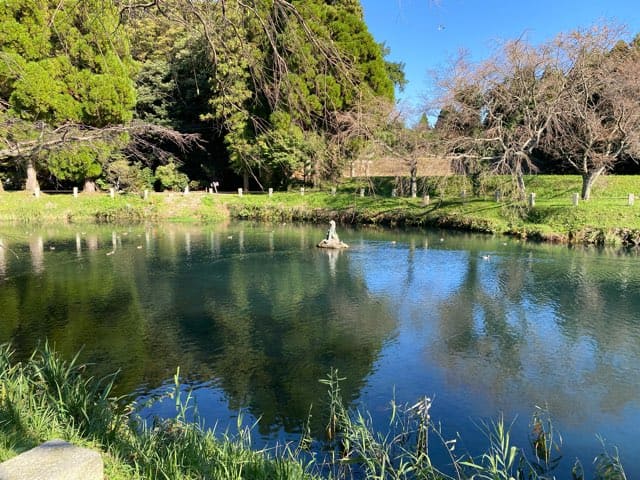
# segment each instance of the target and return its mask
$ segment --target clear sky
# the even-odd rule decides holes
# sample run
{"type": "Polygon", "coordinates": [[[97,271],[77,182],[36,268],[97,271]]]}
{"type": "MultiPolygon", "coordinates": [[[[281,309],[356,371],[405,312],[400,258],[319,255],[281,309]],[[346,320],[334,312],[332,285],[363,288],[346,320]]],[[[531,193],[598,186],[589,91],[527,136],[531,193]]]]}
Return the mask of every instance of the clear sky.
{"type": "Polygon", "coordinates": [[[559,33],[590,26],[604,19],[628,26],[629,38],[640,32],[640,0],[421,0],[361,0],[369,30],[378,42],[385,42],[391,50],[388,60],[405,62],[405,75],[409,82],[404,92],[397,95],[400,102],[418,107],[425,103],[421,100],[429,92],[429,71],[443,67],[461,49],[468,51],[473,61],[479,61],[487,57],[502,40],[518,38],[523,34],[534,44],[549,40],[559,33]]]}

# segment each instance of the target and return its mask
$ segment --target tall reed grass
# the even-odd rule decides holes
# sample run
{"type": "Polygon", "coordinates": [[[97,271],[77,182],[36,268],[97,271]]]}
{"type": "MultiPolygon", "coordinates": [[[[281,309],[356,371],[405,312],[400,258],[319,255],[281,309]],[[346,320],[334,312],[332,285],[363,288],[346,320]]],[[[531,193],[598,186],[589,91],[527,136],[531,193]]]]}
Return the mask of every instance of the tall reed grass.
{"type": "MultiPolygon", "coordinates": [[[[180,386],[179,370],[174,379],[174,387],[167,395],[176,403],[177,415],[172,419],[145,421],[138,413],[140,406],[129,399],[112,397],[115,375],[100,379],[89,376],[85,366],[77,364],[77,357],[66,362],[46,343],[25,362],[16,361],[9,345],[0,345],[0,462],[51,438],[60,438],[101,451],[105,462],[106,477],[112,480],[129,479],[248,479],[281,480],[316,479],[341,480],[353,479],[486,480],[547,480],[555,478],[561,451],[561,440],[546,412],[540,410],[532,417],[530,443],[524,448],[513,444],[509,427],[502,418],[482,425],[487,439],[486,452],[474,457],[456,450],[458,439],[447,439],[430,417],[431,399],[424,397],[411,406],[401,406],[392,401],[388,429],[377,432],[368,413],[347,408],[341,396],[341,377],[333,370],[322,382],[327,385],[329,410],[325,440],[312,439],[307,427],[298,444],[263,450],[252,450],[251,428],[243,427],[240,414],[237,435],[205,429],[199,421],[191,395],[180,386]],[[435,446],[448,453],[448,465],[433,465],[431,451],[435,446]]],[[[603,445],[603,452],[594,461],[594,480],[628,480],[616,451],[610,454],[603,445]]],[[[576,462],[572,471],[572,480],[586,480],[581,463],[576,462]]]]}
{"type": "Polygon", "coordinates": [[[85,366],[76,364],[76,358],[68,362],[60,358],[47,343],[23,363],[15,361],[11,348],[6,345],[0,346],[0,460],[4,460],[51,438],[62,438],[77,444],[100,450],[103,455],[107,479],[125,479],[313,479],[301,462],[292,459],[292,452],[288,449],[280,449],[277,453],[251,450],[250,430],[242,429],[237,436],[204,429],[197,423],[187,421],[187,412],[191,404],[189,398],[182,398],[179,383],[170,393],[179,407],[177,418],[147,422],[137,414],[138,406],[133,402],[112,396],[113,376],[103,379],[97,379],[87,375],[85,366]]]}

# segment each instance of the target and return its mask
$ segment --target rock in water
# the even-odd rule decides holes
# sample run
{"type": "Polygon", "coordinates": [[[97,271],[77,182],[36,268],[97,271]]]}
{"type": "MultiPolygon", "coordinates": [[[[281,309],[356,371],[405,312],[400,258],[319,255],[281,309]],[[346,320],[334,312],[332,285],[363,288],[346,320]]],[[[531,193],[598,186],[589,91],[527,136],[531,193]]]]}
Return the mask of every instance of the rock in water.
{"type": "Polygon", "coordinates": [[[326,248],[339,249],[348,248],[348,245],[340,241],[338,236],[336,232],[336,224],[334,220],[330,220],[330,229],[327,231],[327,235],[325,239],[321,240],[317,247],[322,248],[326,248]]]}

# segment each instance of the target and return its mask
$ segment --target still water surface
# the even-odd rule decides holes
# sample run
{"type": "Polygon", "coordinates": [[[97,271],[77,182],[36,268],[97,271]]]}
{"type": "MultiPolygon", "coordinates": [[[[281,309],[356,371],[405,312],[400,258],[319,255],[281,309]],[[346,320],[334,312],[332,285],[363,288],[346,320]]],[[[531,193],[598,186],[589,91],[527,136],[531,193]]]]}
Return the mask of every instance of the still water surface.
{"type": "MultiPolygon", "coordinates": [[[[342,252],[318,250],[314,246],[324,235],[324,227],[252,224],[231,224],[204,228],[190,226],[3,228],[0,232],[0,342],[12,342],[20,357],[26,357],[46,337],[68,358],[82,348],[81,361],[92,363],[97,376],[120,370],[118,393],[132,393],[142,400],[161,394],[171,384],[178,365],[184,382],[193,388],[198,408],[208,426],[232,426],[240,408],[248,422],[258,419],[254,435],[258,443],[297,438],[313,404],[312,430],[321,437],[326,386],[318,382],[334,367],[345,379],[342,393],[351,405],[367,407],[380,429],[386,424],[390,399],[410,403],[425,395],[433,398],[432,418],[442,423],[445,438],[462,437],[458,448],[476,453],[487,444],[477,425],[501,414],[510,422],[515,440],[525,445],[530,418],[536,406],[547,408],[563,438],[563,469],[566,473],[577,456],[586,468],[602,448],[596,435],[602,436],[610,450],[617,445],[629,478],[640,478],[640,258],[637,251],[581,249],[525,243],[506,238],[431,231],[338,230],[351,249],[342,252]]],[[[145,410],[148,415],[174,415],[172,402],[158,401],[145,410]]]]}

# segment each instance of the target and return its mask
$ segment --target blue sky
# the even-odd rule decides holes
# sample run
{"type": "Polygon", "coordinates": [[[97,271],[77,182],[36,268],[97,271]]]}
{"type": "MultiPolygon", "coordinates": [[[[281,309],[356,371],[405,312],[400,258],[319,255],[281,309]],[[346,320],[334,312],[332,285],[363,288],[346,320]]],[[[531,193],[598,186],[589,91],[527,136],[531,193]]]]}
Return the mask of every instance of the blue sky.
{"type": "Polygon", "coordinates": [[[487,57],[500,41],[520,37],[524,32],[532,43],[537,44],[552,38],[559,33],[590,26],[604,19],[627,26],[631,37],[640,32],[640,1],[636,0],[510,0],[361,0],[369,30],[378,42],[385,42],[391,49],[390,61],[404,61],[406,78],[410,81],[404,92],[398,95],[400,103],[418,106],[423,104],[422,98],[429,90],[429,71],[443,67],[461,49],[468,51],[473,61],[478,61],[487,57]]]}

